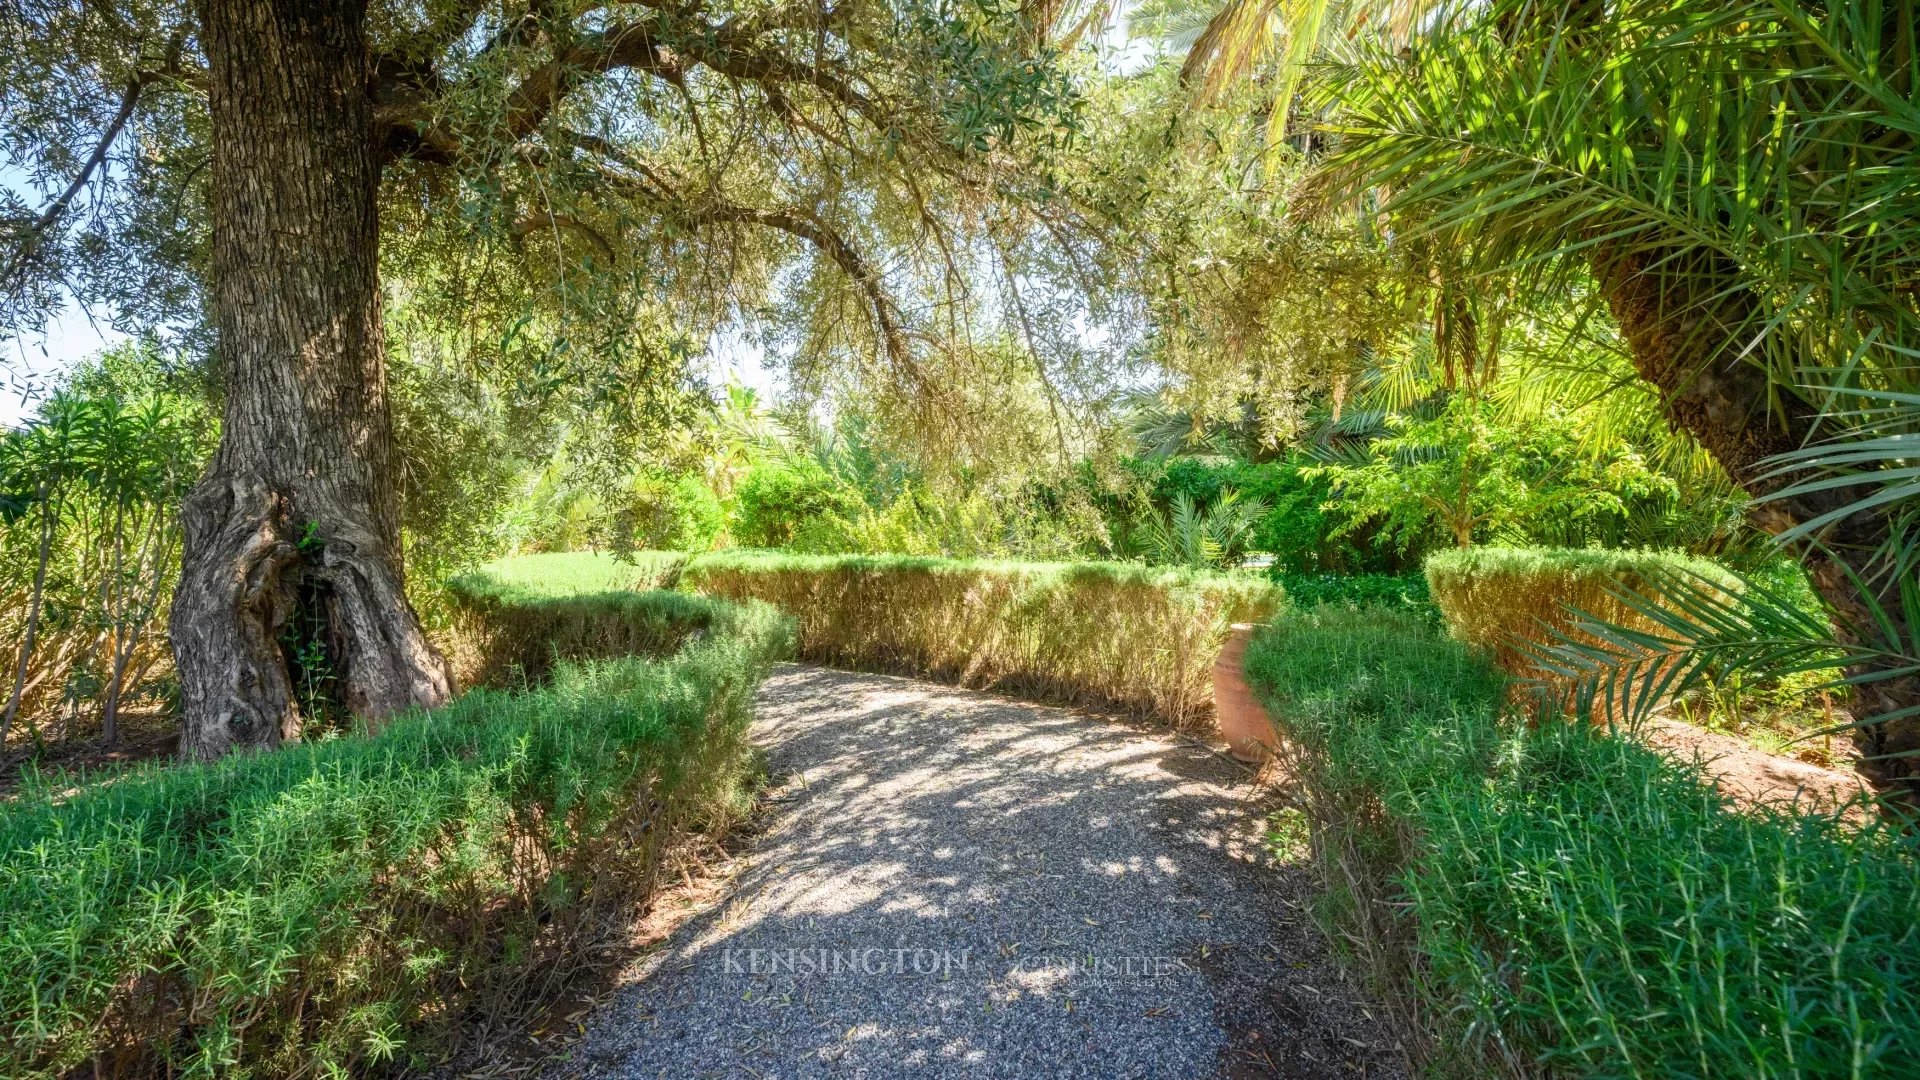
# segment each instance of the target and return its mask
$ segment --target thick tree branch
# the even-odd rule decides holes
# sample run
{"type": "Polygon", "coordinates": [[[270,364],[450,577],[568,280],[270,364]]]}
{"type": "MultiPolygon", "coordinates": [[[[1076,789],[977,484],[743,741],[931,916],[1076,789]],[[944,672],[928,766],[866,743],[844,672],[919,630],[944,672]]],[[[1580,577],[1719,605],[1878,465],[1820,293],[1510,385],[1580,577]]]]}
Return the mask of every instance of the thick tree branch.
{"type": "Polygon", "coordinates": [[[801,64],[782,54],[759,47],[747,35],[714,27],[709,33],[689,35],[683,48],[690,59],[718,73],[740,80],[766,85],[804,85],[813,87],[833,101],[881,127],[887,126],[876,103],[853,87],[851,83],[820,63],[801,64]]]}
{"type": "Polygon", "coordinates": [[[683,69],[681,59],[657,40],[650,25],[633,24],[584,37],[526,75],[508,99],[507,135],[520,139],[538,128],[567,93],[589,76],[620,69],[631,69],[675,76],[683,69]]]}
{"type": "MultiPolygon", "coordinates": [[[[664,213],[691,226],[745,224],[778,230],[808,243],[829,259],[855,284],[867,301],[887,356],[907,370],[917,383],[930,385],[914,362],[881,279],[857,249],[826,222],[805,209],[766,209],[703,197],[697,200],[686,198],[654,170],[596,135],[568,131],[561,134],[570,145],[606,159],[592,164],[611,190],[624,190],[659,207],[664,213]]],[[[545,161],[545,154],[533,155],[545,161]]]]}
{"type": "MultiPolygon", "coordinates": [[[[569,93],[593,76],[619,70],[649,71],[683,88],[689,70],[702,66],[731,80],[762,86],[781,101],[787,101],[783,87],[808,86],[841,108],[858,115],[878,127],[889,126],[883,109],[842,75],[819,63],[802,63],[758,42],[760,31],[710,24],[679,9],[646,5],[661,18],[583,35],[559,47],[554,55],[528,72],[508,95],[504,135],[516,140],[537,131],[569,93]]],[[[451,165],[461,157],[462,137],[435,124],[431,105],[438,92],[430,77],[381,78],[376,93],[381,100],[375,117],[386,129],[390,154],[451,165]]]]}
{"type": "Polygon", "coordinates": [[[625,173],[619,173],[602,168],[604,174],[619,184],[638,186],[645,198],[658,204],[669,205],[676,201],[673,184],[663,177],[647,163],[625,152],[609,140],[597,135],[564,129],[558,136],[572,146],[619,166],[625,173]]]}
{"type": "Polygon", "coordinates": [[[163,60],[158,68],[138,70],[128,81],[115,112],[74,179],[22,232],[17,246],[0,275],[0,288],[10,287],[28,264],[44,239],[63,219],[74,202],[102,167],[111,148],[125,128],[146,92],[154,86],[183,86],[206,92],[205,72],[182,67],[182,52],[187,31],[179,29],[168,40],[163,60]]]}
{"type": "Polygon", "coordinates": [[[402,158],[450,167],[456,165],[464,155],[464,144],[450,129],[435,122],[429,105],[423,101],[411,100],[403,102],[379,104],[375,110],[376,139],[388,158],[402,158]]]}

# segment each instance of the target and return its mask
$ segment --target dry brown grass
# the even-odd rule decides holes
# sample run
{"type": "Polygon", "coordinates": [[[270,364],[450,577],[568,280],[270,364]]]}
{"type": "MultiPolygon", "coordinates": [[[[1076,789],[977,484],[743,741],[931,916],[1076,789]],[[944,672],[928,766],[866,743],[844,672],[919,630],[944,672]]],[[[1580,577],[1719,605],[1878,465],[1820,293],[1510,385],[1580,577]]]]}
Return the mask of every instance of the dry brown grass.
{"type": "Polygon", "coordinates": [[[694,558],[681,573],[680,586],[724,599],[762,599],[791,614],[798,622],[801,657],[839,667],[907,674],[1058,703],[1096,706],[1156,718],[1186,730],[1208,728],[1212,718],[1211,668],[1232,623],[1264,620],[1280,607],[1280,589],[1262,578],[1105,563],[1054,564],[857,556],[798,556],[745,552],[694,558]]]}
{"type": "Polygon", "coordinates": [[[1715,563],[1678,553],[1570,549],[1489,547],[1447,551],[1428,558],[1426,569],[1432,599],[1443,614],[1454,637],[1488,653],[1501,668],[1524,682],[1542,709],[1564,707],[1569,701],[1573,685],[1542,666],[1533,650],[1567,640],[1590,645],[1598,640],[1577,630],[1577,612],[1618,626],[1654,634],[1664,629],[1620,600],[1617,589],[1656,594],[1663,582],[1698,576],[1736,587],[1738,581],[1715,563]]]}

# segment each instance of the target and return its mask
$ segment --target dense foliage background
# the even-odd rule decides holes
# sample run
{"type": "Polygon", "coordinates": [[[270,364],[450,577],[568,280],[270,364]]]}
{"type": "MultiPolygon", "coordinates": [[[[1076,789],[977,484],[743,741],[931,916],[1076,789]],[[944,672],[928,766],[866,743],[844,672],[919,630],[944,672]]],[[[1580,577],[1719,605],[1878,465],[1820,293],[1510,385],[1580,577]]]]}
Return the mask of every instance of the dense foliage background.
{"type": "MultiPolygon", "coordinates": [[[[1879,371],[1910,319],[1910,297],[1876,292],[1881,330],[1838,322],[1830,298],[1869,296],[1901,241],[1861,237],[1845,287],[1827,297],[1791,247],[1778,275],[1684,185],[1692,175],[1670,156],[1635,173],[1578,117],[1581,101],[1604,100],[1629,142],[1659,147],[1696,137],[1650,126],[1648,100],[1593,95],[1605,64],[1642,71],[1676,101],[1724,77],[1674,59],[1880,54],[1864,8],[1805,23],[1762,3],[1744,24],[1703,4],[1649,2],[1610,15],[1618,47],[1554,39],[1526,5],[1154,4],[1033,11],[980,2],[863,7],[834,31],[855,40],[890,26],[896,41],[843,60],[864,104],[785,102],[744,86],[723,61],[679,88],[624,71],[540,135],[645,152],[658,192],[634,198],[629,176],[498,144],[442,181],[403,163],[387,176],[383,278],[409,589],[430,624],[445,627],[445,583],[465,568],[518,552],[779,548],[798,553],[1112,559],[1268,574],[1307,597],[1421,603],[1420,566],[1431,552],[1485,544],[1676,550],[1775,576],[1783,556],[1753,524],[1751,461],[1738,484],[1662,403],[1606,266],[1582,253],[1582,227],[1714,249],[1768,298],[1799,290],[1806,306],[1747,325],[1785,411],[1805,407],[1811,382],[1846,383],[1789,346],[1825,334],[1879,371]],[[1527,189],[1536,218],[1500,200],[1528,134],[1499,120],[1516,85],[1477,66],[1501,34],[1542,44],[1570,181],[1527,189]],[[746,227],[752,176],[838,239],[746,227]],[[1450,124],[1472,132],[1481,169],[1452,169],[1430,136],[1450,124]],[[589,136],[580,127],[629,97],[655,126],[589,136]],[[729,379],[715,358],[765,360],[755,390],[729,379]],[[1438,59],[1424,68],[1403,62],[1412,34],[1438,59]]],[[[170,691],[163,618],[180,539],[171,511],[215,441],[222,380],[197,306],[205,236],[190,47],[167,90],[189,93],[181,112],[143,103],[78,205],[33,226],[26,197],[78,158],[99,100],[61,101],[54,81],[10,104],[20,221],[13,328],[31,330],[61,288],[145,336],[62,377],[5,443],[0,568],[13,681],[6,716],[10,748],[94,733],[116,744],[130,708],[162,733],[170,691]],[[60,274],[89,243],[120,258],[86,279],[60,274]],[[180,211],[152,218],[160,194],[180,211]]],[[[1797,76],[1836,93],[1807,114],[1845,134],[1844,102],[1866,100],[1905,132],[1885,71],[1837,63],[1797,76]]],[[[45,73],[62,42],[98,53],[92,13],[48,11],[20,71],[45,73]]],[[[456,47],[446,101],[490,118],[506,76],[456,47]]],[[[1781,188],[1758,189],[1740,212],[1756,237],[1822,215],[1781,188]]],[[[1884,421],[1823,404],[1835,430],[1884,421]]],[[[375,28],[381,49],[412,42],[403,20],[375,28]]],[[[318,656],[298,665],[318,702],[328,675],[318,656]]],[[[1810,169],[1845,164],[1782,136],[1810,169]]],[[[1757,159],[1738,167],[1788,186],[1799,181],[1757,159]]],[[[1848,385],[1897,392],[1893,376],[1848,385]]]]}
{"type": "MultiPolygon", "coordinates": [[[[1246,672],[1286,730],[1288,810],[1324,873],[1326,923],[1363,958],[1434,1074],[1908,1076],[1920,997],[1912,813],[1920,810],[1920,185],[1920,20],[1885,0],[1060,0],[379,1],[334,10],[368,56],[369,98],[380,163],[361,242],[363,323],[385,329],[324,421],[378,448],[391,410],[400,525],[406,588],[360,611],[417,612],[473,690],[439,709],[351,710],[336,577],[236,592],[252,679],[186,680],[189,716],[223,731],[236,688],[290,680],[268,753],[86,773],[171,752],[182,714],[167,614],[217,590],[181,584],[183,498],[223,467],[222,407],[254,392],[213,280],[210,6],[159,0],[29,0],[0,7],[0,345],[28,342],[71,304],[123,331],[123,343],[27,386],[26,417],[0,439],[0,903],[6,1062],[26,1076],[149,1065],[349,1070],[414,1052],[494,999],[532,1008],[521,973],[581,971],[598,914],[625,933],[671,842],[720,835],[743,809],[754,765],[743,737],[755,685],[778,656],[899,672],[1146,715],[1211,734],[1222,643],[1259,621],[1246,672]],[[1744,807],[1638,737],[1655,711],[1865,776],[1883,813],[1744,807]]],[[[322,565],[344,549],[275,503],[261,560],[322,565]]],[[[253,363],[305,378],[336,357],[305,341],[253,363]]],[[[416,674],[440,661],[407,619],[416,674]]]]}

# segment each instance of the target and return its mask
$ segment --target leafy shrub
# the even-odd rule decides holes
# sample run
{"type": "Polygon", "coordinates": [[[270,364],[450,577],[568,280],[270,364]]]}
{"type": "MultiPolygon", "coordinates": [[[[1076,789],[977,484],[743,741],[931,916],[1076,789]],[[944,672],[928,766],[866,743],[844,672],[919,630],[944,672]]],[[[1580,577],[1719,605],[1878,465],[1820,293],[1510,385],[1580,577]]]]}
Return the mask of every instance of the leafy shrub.
{"type": "Polygon", "coordinates": [[[850,523],[860,517],[866,506],[858,493],[809,458],[787,458],[755,465],[743,476],[734,492],[735,504],[732,532],[736,540],[746,546],[824,551],[844,550],[850,523]]]}
{"type": "Polygon", "coordinates": [[[1278,571],[1272,575],[1281,584],[1292,608],[1307,608],[1324,604],[1346,605],[1359,607],[1376,606],[1404,609],[1437,618],[1438,612],[1433,606],[1425,575],[1310,573],[1278,571]]]}
{"type": "Polygon", "coordinates": [[[429,621],[438,614],[438,589],[453,573],[500,554],[506,545],[501,523],[511,514],[525,513],[517,504],[527,493],[520,474],[528,465],[520,456],[539,439],[523,424],[510,423],[504,407],[477,386],[402,348],[395,348],[388,369],[388,392],[392,410],[396,459],[405,462],[402,531],[408,586],[429,621]]]}
{"type": "Polygon", "coordinates": [[[726,512],[719,499],[697,475],[689,474],[673,479],[642,471],[630,480],[615,518],[613,536],[615,551],[667,550],[695,552],[709,550],[726,527],[726,512]]]}
{"type": "Polygon", "coordinates": [[[1605,1077],[1889,1077],[1910,1075],[1920,1033],[1920,888],[1914,840],[1880,826],[1859,830],[1838,820],[1730,810],[1699,773],[1624,738],[1581,724],[1526,725],[1502,711],[1502,678],[1470,650],[1402,613],[1324,609],[1289,617],[1255,639],[1246,662],[1251,681],[1287,732],[1315,828],[1315,853],[1336,893],[1329,912],[1430,1040],[1423,1049],[1435,1071],[1471,1077],[1498,1072],[1605,1077]]]}
{"type": "MultiPolygon", "coordinates": [[[[1155,504],[1169,506],[1183,494],[1198,505],[1207,505],[1217,499],[1224,489],[1234,486],[1234,463],[1231,459],[1188,456],[1176,456],[1160,461],[1160,472],[1151,479],[1151,494],[1155,504]]],[[[1155,463],[1154,459],[1147,459],[1138,467],[1148,467],[1155,463]]]]}
{"type": "Polygon", "coordinates": [[[1328,504],[1342,520],[1336,535],[1364,527],[1375,531],[1376,542],[1409,551],[1446,543],[1464,547],[1472,543],[1671,546],[1727,543],[1729,530],[1740,530],[1739,500],[1727,491],[1683,491],[1676,478],[1654,467],[1640,451],[1621,441],[1600,448],[1584,438],[1577,418],[1556,408],[1522,420],[1489,398],[1455,393],[1432,415],[1396,415],[1387,420],[1388,434],[1368,443],[1361,462],[1332,461],[1310,471],[1330,483],[1336,496],[1328,504]]]}
{"type": "Polygon", "coordinates": [[[1456,637],[1491,654],[1504,670],[1527,678],[1550,677],[1530,653],[1528,643],[1554,643],[1556,633],[1574,636],[1570,607],[1619,626],[1651,630],[1655,626],[1613,594],[1613,588],[1653,589],[1676,573],[1737,586],[1737,580],[1713,562],[1679,553],[1590,549],[1485,547],[1450,550],[1428,557],[1425,570],[1432,597],[1456,637]]]}
{"type": "Polygon", "coordinates": [[[197,478],[217,436],[218,419],[196,387],[175,376],[151,349],[129,343],[77,368],[18,430],[0,430],[0,630],[7,681],[0,694],[0,748],[18,731],[34,741],[75,736],[83,716],[98,715],[106,742],[117,741],[123,707],[152,693],[173,676],[164,624],[179,568],[178,502],[197,478]]]}
{"type": "Polygon", "coordinates": [[[1338,523],[1321,507],[1333,496],[1325,480],[1303,476],[1299,468],[1290,464],[1283,466],[1246,466],[1236,472],[1242,481],[1238,489],[1251,496],[1265,499],[1269,508],[1256,527],[1252,547],[1275,555],[1276,565],[1303,572],[1344,570],[1362,572],[1379,569],[1394,561],[1394,552],[1379,550],[1356,538],[1334,535],[1338,523]]]}
{"type": "Polygon", "coordinates": [[[731,600],[764,599],[797,619],[800,655],[810,660],[846,667],[914,674],[970,686],[993,687],[1054,701],[1095,704],[1151,715],[1180,726],[1200,726],[1211,715],[1211,667],[1231,623],[1261,619],[1279,606],[1279,587],[1251,575],[1217,574],[1110,563],[1022,563],[879,556],[806,556],[738,551],[701,557],[686,565],[681,586],[731,600]]]}
{"type": "Polygon", "coordinates": [[[1150,459],[1135,462],[1131,468],[1148,484],[1153,504],[1170,510],[1183,494],[1203,509],[1211,506],[1226,492],[1236,492],[1241,500],[1264,505],[1247,544],[1253,550],[1274,554],[1277,565],[1293,571],[1364,572],[1399,569],[1404,563],[1396,551],[1372,543],[1370,534],[1363,528],[1337,535],[1341,522],[1321,508],[1332,496],[1330,482],[1303,469],[1311,460],[1303,458],[1258,463],[1228,458],[1176,457],[1157,464],[1150,459]]]}
{"type": "Polygon", "coordinates": [[[721,827],[732,810],[749,761],[744,731],[755,686],[787,638],[787,623],[770,609],[654,594],[566,599],[603,623],[614,610],[640,625],[603,646],[679,648],[677,653],[557,665],[550,684],[521,692],[474,690],[439,711],[402,715],[379,731],[197,765],[148,767],[72,795],[62,779],[31,785],[0,821],[0,1023],[0,1075],[59,1077],[89,1061],[110,1074],[136,1070],[205,1075],[247,1070],[267,1075],[347,1071],[430,1046],[435,1035],[507,991],[512,973],[579,962],[601,920],[648,894],[664,846],[688,831],[721,827]]]}

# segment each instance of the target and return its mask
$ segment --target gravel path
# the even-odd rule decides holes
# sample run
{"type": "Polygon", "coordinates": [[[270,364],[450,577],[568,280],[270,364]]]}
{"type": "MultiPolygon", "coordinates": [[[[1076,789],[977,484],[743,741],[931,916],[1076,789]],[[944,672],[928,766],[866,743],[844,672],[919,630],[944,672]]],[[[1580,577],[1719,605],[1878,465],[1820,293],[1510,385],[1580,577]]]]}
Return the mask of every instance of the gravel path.
{"type": "Polygon", "coordinates": [[[776,813],[752,845],[735,895],[682,927],[590,1021],[586,1038],[548,1076],[674,1077],[1395,1077],[1404,1075],[1382,1012],[1367,1009],[1341,981],[1307,912],[1313,884],[1304,867],[1275,862],[1257,842],[1265,807],[1243,768],[1157,732],[1083,714],[898,678],[786,665],[765,684],[754,737],[769,749],[776,813]]]}

